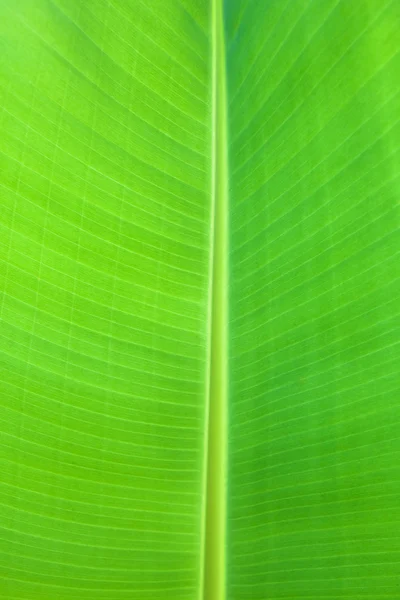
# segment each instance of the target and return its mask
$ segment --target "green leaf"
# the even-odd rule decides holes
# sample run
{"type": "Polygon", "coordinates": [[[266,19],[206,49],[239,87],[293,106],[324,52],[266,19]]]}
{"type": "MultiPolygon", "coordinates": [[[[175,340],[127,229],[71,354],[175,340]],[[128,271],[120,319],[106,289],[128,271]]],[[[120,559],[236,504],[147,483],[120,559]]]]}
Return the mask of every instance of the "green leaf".
{"type": "Polygon", "coordinates": [[[399,223],[400,63],[399,46],[400,2],[374,0],[226,2],[230,181],[230,245],[229,398],[228,599],[233,600],[370,599],[398,597],[400,547],[398,542],[399,504],[399,346],[400,246],[399,223]]]}
{"type": "Polygon", "coordinates": [[[400,552],[397,532],[399,519],[399,280],[400,3],[395,0],[27,0],[0,2],[0,596],[6,600],[324,600],[397,599],[400,552]]]}
{"type": "Polygon", "coordinates": [[[204,447],[206,410],[211,198],[210,193],[210,46],[207,2],[150,2],[43,0],[22,0],[15,4],[1,1],[1,236],[1,397],[0,406],[2,473],[0,489],[1,537],[0,552],[1,598],[52,599],[173,599],[198,597],[205,495],[204,447]]]}

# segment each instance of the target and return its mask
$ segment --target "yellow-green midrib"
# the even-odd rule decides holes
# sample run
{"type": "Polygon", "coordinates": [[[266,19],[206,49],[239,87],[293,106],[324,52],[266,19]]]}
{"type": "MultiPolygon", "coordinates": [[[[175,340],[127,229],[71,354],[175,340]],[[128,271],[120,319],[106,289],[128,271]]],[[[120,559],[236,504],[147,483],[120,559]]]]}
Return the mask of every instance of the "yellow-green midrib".
{"type": "Polygon", "coordinates": [[[213,109],[212,132],[212,168],[213,234],[210,330],[210,370],[207,442],[207,473],[204,551],[204,587],[201,600],[226,600],[226,525],[227,473],[228,364],[227,362],[228,320],[228,185],[226,99],[225,43],[224,37],[224,13],[222,0],[214,0],[212,7],[212,34],[213,80],[212,91],[213,109]]]}

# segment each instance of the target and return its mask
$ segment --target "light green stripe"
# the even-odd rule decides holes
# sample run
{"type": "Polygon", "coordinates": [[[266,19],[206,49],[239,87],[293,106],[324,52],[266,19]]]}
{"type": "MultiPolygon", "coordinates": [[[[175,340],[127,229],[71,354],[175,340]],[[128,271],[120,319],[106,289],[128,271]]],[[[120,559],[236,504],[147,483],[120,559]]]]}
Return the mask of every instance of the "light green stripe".
{"type": "Polygon", "coordinates": [[[227,455],[226,448],[227,442],[227,308],[227,240],[228,190],[226,106],[225,51],[222,0],[214,0],[212,17],[213,67],[213,176],[214,232],[211,332],[210,395],[208,437],[207,510],[206,524],[204,600],[223,600],[226,595],[226,503],[227,455]]]}

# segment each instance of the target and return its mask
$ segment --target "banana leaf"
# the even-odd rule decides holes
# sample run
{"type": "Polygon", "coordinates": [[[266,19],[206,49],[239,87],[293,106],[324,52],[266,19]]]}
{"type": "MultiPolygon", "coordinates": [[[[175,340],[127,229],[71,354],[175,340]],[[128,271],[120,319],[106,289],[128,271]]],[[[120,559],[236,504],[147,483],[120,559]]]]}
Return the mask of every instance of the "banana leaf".
{"type": "Polygon", "coordinates": [[[399,374],[400,220],[400,1],[390,0],[0,0],[0,598],[7,600],[395,600],[400,594],[400,378],[399,374]]]}

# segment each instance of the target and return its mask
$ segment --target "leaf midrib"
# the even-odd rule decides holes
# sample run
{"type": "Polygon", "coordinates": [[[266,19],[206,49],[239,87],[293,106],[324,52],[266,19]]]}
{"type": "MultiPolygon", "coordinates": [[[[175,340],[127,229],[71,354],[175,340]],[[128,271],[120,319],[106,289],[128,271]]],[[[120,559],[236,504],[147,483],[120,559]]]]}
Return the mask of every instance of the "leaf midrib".
{"type": "Polygon", "coordinates": [[[209,360],[208,399],[206,413],[206,434],[205,465],[206,469],[203,544],[203,567],[200,595],[201,600],[224,600],[226,595],[226,509],[227,487],[227,334],[228,302],[227,298],[228,280],[227,258],[228,254],[228,184],[227,147],[225,46],[223,16],[223,0],[212,0],[212,120],[211,133],[212,155],[211,195],[212,199],[210,246],[211,263],[210,268],[209,345],[209,360]]]}

